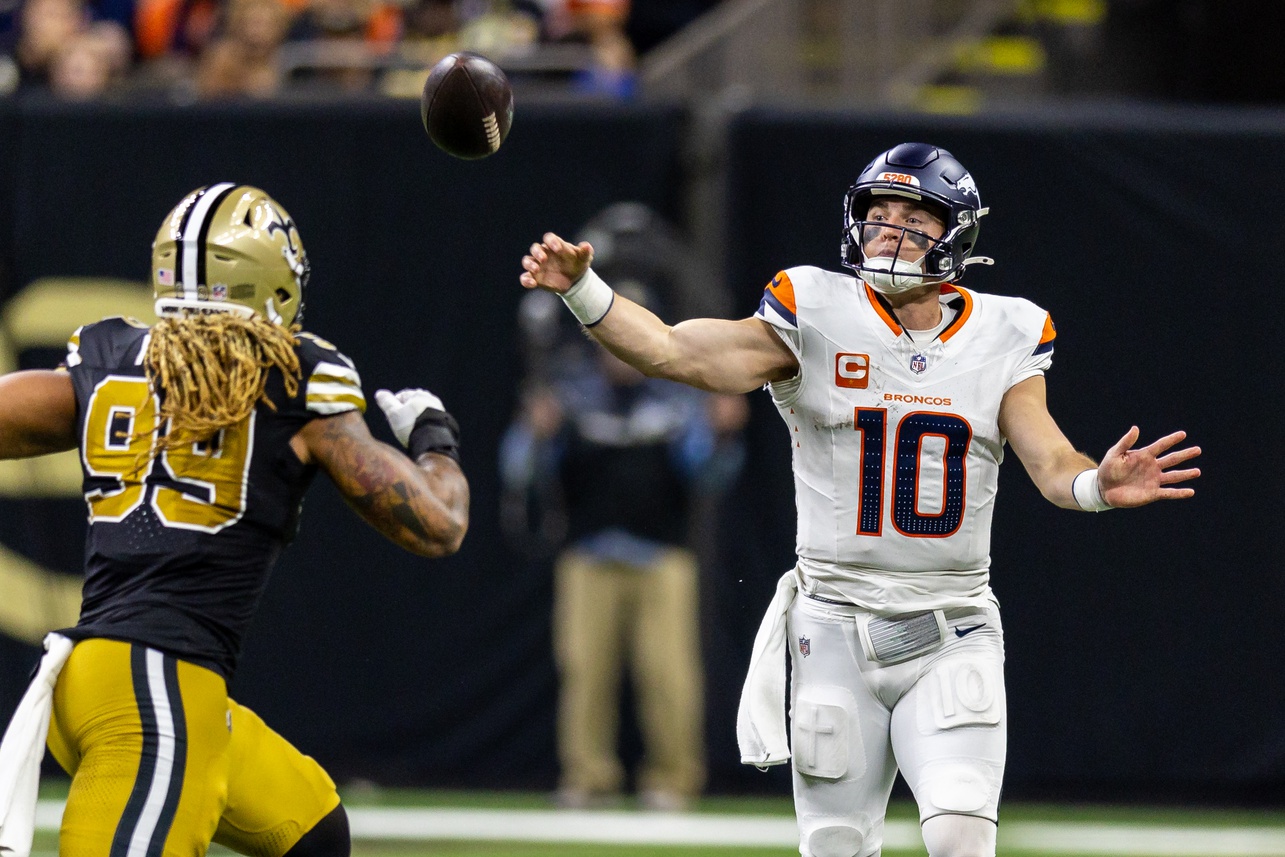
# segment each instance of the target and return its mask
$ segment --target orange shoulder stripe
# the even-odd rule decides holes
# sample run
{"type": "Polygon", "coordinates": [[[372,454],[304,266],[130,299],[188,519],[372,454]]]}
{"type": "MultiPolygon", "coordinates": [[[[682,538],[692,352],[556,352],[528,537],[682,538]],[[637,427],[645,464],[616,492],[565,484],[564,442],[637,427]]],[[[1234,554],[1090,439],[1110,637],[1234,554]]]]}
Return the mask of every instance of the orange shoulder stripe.
{"type": "Polygon", "coordinates": [[[1046,319],[1039,345],[1043,345],[1053,341],[1056,336],[1056,331],[1051,318],[1051,314],[1046,314],[1046,319]]]}
{"type": "Polygon", "coordinates": [[[797,303],[792,283],[786,271],[780,271],[766,288],[786,309],[797,315],[797,303]]]}

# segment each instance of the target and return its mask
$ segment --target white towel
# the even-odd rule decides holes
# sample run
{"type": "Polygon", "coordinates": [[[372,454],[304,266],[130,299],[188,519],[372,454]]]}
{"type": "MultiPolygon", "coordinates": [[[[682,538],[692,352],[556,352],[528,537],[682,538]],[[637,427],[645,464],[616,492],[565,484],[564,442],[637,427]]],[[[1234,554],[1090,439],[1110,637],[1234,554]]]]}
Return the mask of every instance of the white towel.
{"type": "Polygon", "coordinates": [[[74,646],[73,640],[52,632],[46,636],[44,642],[46,653],[42,658],[38,671],[21,700],[0,743],[0,854],[4,857],[29,857],[32,847],[41,762],[44,755],[51,710],[54,685],[74,646]]]}
{"type": "Polygon", "coordinates": [[[740,700],[737,719],[737,738],[743,764],[751,764],[761,768],[784,763],[790,759],[790,753],[786,725],[786,615],[797,593],[798,580],[794,569],[780,578],[773,598],[756,634],[750,663],[740,700]]]}

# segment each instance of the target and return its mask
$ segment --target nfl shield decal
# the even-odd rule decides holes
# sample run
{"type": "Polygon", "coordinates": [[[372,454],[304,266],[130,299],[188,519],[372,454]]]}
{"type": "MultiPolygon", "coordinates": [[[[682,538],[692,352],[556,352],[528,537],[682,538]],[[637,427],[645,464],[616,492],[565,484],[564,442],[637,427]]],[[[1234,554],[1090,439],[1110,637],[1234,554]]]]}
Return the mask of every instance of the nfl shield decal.
{"type": "Polygon", "coordinates": [[[805,636],[800,636],[798,639],[798,645],[801,656],[806,658],[810,653],[810,639],[805,636]]]}
{"type": "Polygon", "coordinates": [[[909,365],[910,369],[917,374],[921,374],[926,370],[927,364],[925,356],[920,353],[916,353],[911,359],[909,365]]]}

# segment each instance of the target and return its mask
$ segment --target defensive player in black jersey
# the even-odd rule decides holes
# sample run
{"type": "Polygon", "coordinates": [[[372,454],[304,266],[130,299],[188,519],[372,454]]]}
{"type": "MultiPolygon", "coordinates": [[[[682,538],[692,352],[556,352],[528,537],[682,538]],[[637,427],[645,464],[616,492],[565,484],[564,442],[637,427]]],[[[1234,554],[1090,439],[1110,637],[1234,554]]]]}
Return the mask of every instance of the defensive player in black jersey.
{"type": "Polygon", "coordinates": [[[213,841],[253,857],[343,857],[350,852],[347,820],[333,782],[323,769],[226,694],[243,638],[275,559],[294,533],[300,501],[316,469],[324,470],[362,518],[395,542],[418,555],[441,556],[457,551],[467,529],[469,488],[458,462],[458,427],[433,394],[423,390],[377,391],[376,398],[408,455],[373,438],[362,416],[366,402],[354,364],[330,344],[298,327],[308,266],[295,224],[279,204],[258,188],[225,183],[191,192],[166,218],[153,245],[152,271],[158,323],[111,317],[72,334],[65,363],[58,371],[21,371],[0,378],[0,458],[28,456],[79,447],[90,519],[81,617],[61,643],[69,652],[53,687],[47,745],[73,779],[59,838],[62,857],[200,857],[213,841]]]}

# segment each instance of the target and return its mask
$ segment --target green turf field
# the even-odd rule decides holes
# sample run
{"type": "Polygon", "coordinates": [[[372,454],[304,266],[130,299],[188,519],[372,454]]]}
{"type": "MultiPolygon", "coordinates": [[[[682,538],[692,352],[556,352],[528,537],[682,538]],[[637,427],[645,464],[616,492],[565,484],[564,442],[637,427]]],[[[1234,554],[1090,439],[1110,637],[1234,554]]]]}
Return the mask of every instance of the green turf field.
{"type": "MultiPolygon", "coordinates": [[[[354,857],[701,857],[790,857],[798,852],[780,834],[792,835],[792,808],[789,798],[706,797],[694,813],[679,816],[638,812],[625,805],[601,812],[571,813],[554,810],[547,795],[527,793],[386,790],[367,787],[343,790],[354,824],[354,857]],[[745,842],[730,845],[594,841],[575,841],[603,830],[605,840],[628,828],[665,832],[689,826],[744,833],[746,827],[767,823],[775,842],[762,848],[745,842]],[[419,832],[416,824],[425,819],[452,819],[462,834],[419,832]],[[536,823],[531,840],[521,840],[522,823],[536,823]]],[[[1030,857],[1285,857],[1285,811],[1228,810],[1192,807],[1170,808],[1006,803],[1003,807],[998,854],[1030,857]]],[[[914,806],[907,802],[895,802],[890,809],[884,857],[926,857],[918,838],[914,806]]],[[[47,827],[38,831],[33,857],[56,857],[56,833],[47,827]]],[[[65,783],[53,782],[42,786],[41,800],[55,803],[65,797],[65,783]]],[[[211,854],[227,857],[231,853],[216,847],[211,854]]]]}

